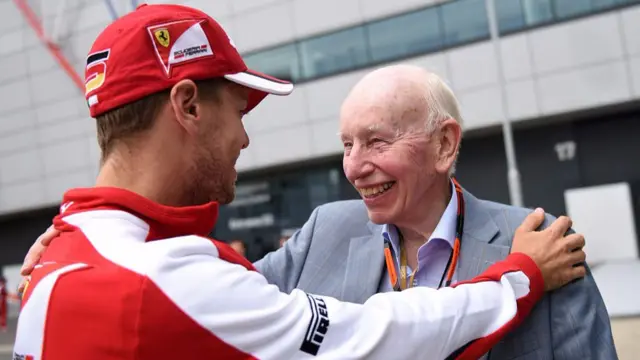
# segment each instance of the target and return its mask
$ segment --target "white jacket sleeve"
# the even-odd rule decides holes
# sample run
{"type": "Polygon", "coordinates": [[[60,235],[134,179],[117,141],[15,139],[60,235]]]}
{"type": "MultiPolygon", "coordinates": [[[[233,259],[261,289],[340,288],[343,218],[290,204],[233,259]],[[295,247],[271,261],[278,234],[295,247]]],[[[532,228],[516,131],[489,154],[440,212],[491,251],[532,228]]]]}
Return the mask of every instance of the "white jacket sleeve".
{"type": "Polygon", "coordinates": [[[540,271],[530,258],[522,254],[513,254],[473,280],[445,289],[414,288],[401,292],[376,294],[362,305],[342,302],[332,298],[308,294],[296,289],[290,294],[281,293],[276,286],[268,284],[263,276],[242,266],[233,264],[211,254],[183,254],[169,256],[153,272],[148,274],[150,280],[189,317],[214,335],[216,339],[258,359],[382,359],[415,359],[476,358],[490,349],[508,331],[514,328],[528,313],[542,295],[544,286],[540,271]]]}

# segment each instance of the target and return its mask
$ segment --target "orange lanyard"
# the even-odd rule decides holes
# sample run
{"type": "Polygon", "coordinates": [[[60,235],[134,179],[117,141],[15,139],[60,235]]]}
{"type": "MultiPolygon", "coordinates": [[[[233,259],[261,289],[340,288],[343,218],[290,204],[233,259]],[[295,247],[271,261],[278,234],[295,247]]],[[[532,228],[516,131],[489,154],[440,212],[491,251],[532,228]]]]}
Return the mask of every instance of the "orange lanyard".
{"type": "Polygon", "coordinates": [[[407,263],[406,252],[403,245],[404,241],[403,237],[399,231],[400,242],[399,240],[400,248],[400,277],[401,281],[400,285],[400,289],[403,290],[413,286],[414,284],[414,279],[415,275],[418,271],[417,267],[412,273],[407,285],[407,279],[408,267],[407,263]]]}
{"type": "MultiPolygon", "coordinates": [[[[406,256],[406,252],[403,245],[404,240],[400,231],[398,231],[400,248],[400,264],[399,268],[400,276],[399,280],[396,271],[395,261],[391,252],[391,247],[390,240],[385,237],[385,247],[384,251],[386,267],[389,275],[389,279],[395,291],[401,291],[414,286],[414,276],[418,272],[418,268],[413,271],[407,284],[407,275],[408,269],[406,256]]],[[[438,288],[442,287],[444,282],[445,287],[450,286],[453,278],[459,255],[460,247],[464,224],[464,200],[461,187],[457,181],[452,178],[456,193],[458,202],[456,223],[456,235],[453,248],[446,267],[439,284],[438,288]]]]}

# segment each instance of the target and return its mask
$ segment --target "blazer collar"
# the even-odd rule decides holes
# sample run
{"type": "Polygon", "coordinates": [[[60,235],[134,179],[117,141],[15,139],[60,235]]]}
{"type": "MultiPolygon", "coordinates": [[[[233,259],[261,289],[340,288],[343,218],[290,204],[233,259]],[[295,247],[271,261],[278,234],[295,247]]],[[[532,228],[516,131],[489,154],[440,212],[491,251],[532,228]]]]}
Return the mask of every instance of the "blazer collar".
{"type": "Polygon", "coordinates": [[[463,241],[470,237],[477,241],[488,243],[491,243],[499,232],[499,228],[492,217],[482,204],[482,202],[470,193],[463,189],[463,197],[465,202],[465,206],[463,236],[463,241]]]}
{"type": "Polygon", "coordinates": [[[495,239],[501,235],[499,226],[495,222],[494,218],[481,201],[465,190],[463,190],[463,194],[465,202],[465,221],[461,243],[460,255],[457,267],[457,277],[458,281],[466,280],[475,277],[484,271],[492,264],[506,257],[510,251],[510,247],[493,243],[495,239]]]}

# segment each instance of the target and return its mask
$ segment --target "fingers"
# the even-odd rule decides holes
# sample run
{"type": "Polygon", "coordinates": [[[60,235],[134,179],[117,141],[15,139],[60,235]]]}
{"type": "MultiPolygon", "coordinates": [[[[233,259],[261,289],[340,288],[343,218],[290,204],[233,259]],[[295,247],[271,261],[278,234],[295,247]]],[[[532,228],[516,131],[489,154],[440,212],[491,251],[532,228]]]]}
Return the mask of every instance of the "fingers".
{"type": "Polygon", "coordinates": [[[60,231],[56,229],[52,224],[45,232],[44,234],[40,235],[40,237],[35,241],[40,243],[45,247],[50,245],[51,241],[60,234],[60,231]]]}
{"type": "Polygon", "coordinates": [[[26,256],[20,271],[21,276],[26,276],[30,275],[34,268],[37,263],[39,262],[41,255],[44,251],[46,247],[39,242],[35,242],[31,247],[26,256]]]}
{"type": "Polygon", "coordinates": [[[544,220],[545,216],[544,210],[541,208],[537,208],[534,212],[530,213],[525,219],[521,225],[516,229],[516,233],[530,232],[534,231],[540,227],[544,220]]]}
{"type": "Polygon", "coordinates": [[[551,234],[553,238],[561,237],[569,230],[572,225],[572,221],[569,217],[565,216],[561,216],[554,221],[547,229],[551,234]]]}
{"type": "Polygon", "coordinates": [[[22,294],[24,291],[26,287],[27,283],[28,282],[26,277],[23,277],[18,287],[18,294],[22,294]]]}
{"type": "MultiPolygon", "coordinates": [[[[557,289],[577,279],[585,277],[587,272],[583,261],[580,265],[572,265],[576,263],[574,263],[556,269],[553,276],[548,279],[548,283],[545,281],[545,286],[547,291],[557,289]]],[[[576,256],[574,261],[578,261],[579,257],[572,253],[572,256],[576,256]]]]}
{"type": "Polygon", "coordinates": [[[560,285],[563,286],[577,279],[583,278],[586,274],[586,267],[585,263],[586,259],[586,253],[582,250],[577,250],[567,254],[563,262],[565,267],[561,272],[558,280],[562,281],[560,285]]]}
{"type": "Polygon", "coordinates": [[[582,265],[571,268],[568,273],[569,280],[568,282],[585,277],[586,275],[586,267],[583,265],[582,265]]]}
{"type": "Polygon", "coordinates": [[[53,239],[59,235],[60,231],[56,229],[52,224],[43,234],[39,236],[35,242],[31,247],[28,252],[23,263],[23,265],[20,272],[22,276],[28,276],[32,272],[34,267],[39,261],[43,252],[44,252],[47,246],[49,246],[53,239]]]}
{"type": "Polygon", "coordinates": [[[568,235],[563,239],[564,243],[563,245],[566,252],[570,252],[575,250],[578,249],[582,249],[585,245],[586,244],[584,236],[582,234],[574,233],[575,234],[570,234],[568,235]]]}
{"type": "Polygon", "coordinates": [[[584,264],[586,260],[586,253],[582,250],[578,250],[572,252],[568,254],[566,264],[573,266],[579,264],[584,264]]]}

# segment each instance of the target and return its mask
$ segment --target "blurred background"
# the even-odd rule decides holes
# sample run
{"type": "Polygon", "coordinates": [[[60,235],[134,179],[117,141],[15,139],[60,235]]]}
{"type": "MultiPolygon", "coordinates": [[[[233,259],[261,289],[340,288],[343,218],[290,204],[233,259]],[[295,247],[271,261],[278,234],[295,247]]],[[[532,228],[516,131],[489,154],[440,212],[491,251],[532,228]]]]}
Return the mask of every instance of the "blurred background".
{"type": "MultiPolygon", "coordinates": [[[[640,0],[195,0],[187,1],[147,1],[183,3],[206,11],[224,26],[250,67],[297,83],[297,89],[289,98],[270,97],[245,119],[252,145],[238,159],[239,178],[236,201],[223,208],[213,236],[229,242],[252,261],[275,249],[304,223],[316,205],[359,196],[344,177],[341,164],[341,144],[337,136],[339,106],[349,90],[365,73],[381,65],[398,62],[417,64],[435,72],[448,81],[461,102],[465,132],[457,176],[463,186],[479,197],[511,204],[507,169],[517,167],[521,177],[521,202],[528,207],[541,206],[554,215],[570,214],[576,230],[586,234],[588,259],[613,321],[615,342],[621,359],[640,359],[640,266],[637,230],[640,208],[640,0]],[[504,131],[513,135],[513,147],[505,146],[504,131]],[[516,161],[508,167],[507,154],[515,154],[516,161]]],[[[85,59],[93,40],[107,24],[137,7],[137,0],[0,0],[0,266],[7,282],[10,322],[6,334],[0,330],[0,359],[10,359],[17,304],[18,267],[31,243],[49,226],[66,188],[92,185],[98,170],[99,151],[95,137],[95,123],[89,116],[82,89],[85,59]]]]}

